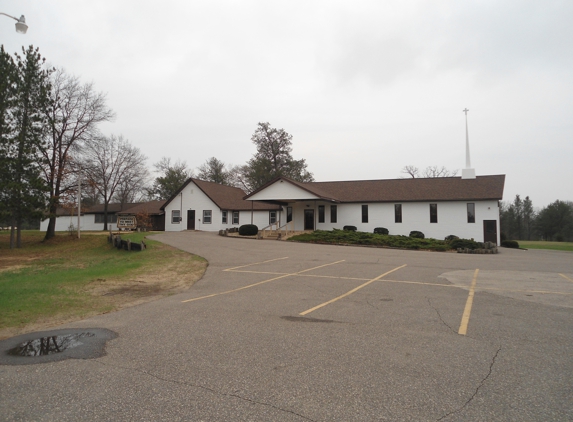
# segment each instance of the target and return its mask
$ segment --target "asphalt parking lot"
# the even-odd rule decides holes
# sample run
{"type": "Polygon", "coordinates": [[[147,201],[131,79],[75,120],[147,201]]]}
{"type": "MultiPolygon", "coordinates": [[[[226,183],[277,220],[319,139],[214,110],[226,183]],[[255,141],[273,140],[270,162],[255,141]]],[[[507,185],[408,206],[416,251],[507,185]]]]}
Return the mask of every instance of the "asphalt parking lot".
{"type": "Polygon", "coordinates": [[[206,232],[163,233],[154,238],[209,259],[207,275],[186,293],[57,328],[96,327],[112,330],[119,336],[107,343],[105,357],[82,360],[72,359],[39,365],[0,366],[0,420],[151,420],[242,421],[338,421],[573,420],[573,254],[564,252],[504,250],[498,255],[471,255],[316,245],[223,238],[206,232]]]}

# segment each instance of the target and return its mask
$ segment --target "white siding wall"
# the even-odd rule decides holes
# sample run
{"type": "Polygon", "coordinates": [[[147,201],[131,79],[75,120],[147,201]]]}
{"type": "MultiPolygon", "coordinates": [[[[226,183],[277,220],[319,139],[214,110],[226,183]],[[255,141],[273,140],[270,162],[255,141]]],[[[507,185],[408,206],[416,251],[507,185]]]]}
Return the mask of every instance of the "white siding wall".
{"type": "MultiPolygon", "coordinates": [[[[102,231],[104,227],[104,223],[95,223],[95,214],[87,214],[80,217],[80,229],[88,231],[102,231]]],[[[62,216],[56,218],[56,224],[55,231],[67,231],[70,225],[73,224],[74,228],[77,229],[77,216],[69,217],[71,216],[62,216]]],[[[49,223],[49,219],[41,221],[40,228],[41,231],[46,231],[49,223]]],[[[111,224],[113,230],[117,229],[116,223],[108,223],[108,230],[111,224]]]]}
{"type": "Polygon", "coordinates": [[[288,182],[280,180],[250,197],[249,200],[286,200],[290,199],[294,200],[307,199],[319,199],[315,195],[288,182]]]}
{"type": "Polygon", "coordinates": [[[423,232],[426,237],[440,239],[452,234],[462,238],[472,238],[478,241],[484,241],[483,220],[493,220],[497,221],[498,243],[500,243],[499,234],[499,210],[497,201],[474,201],[476,214],[475,223],[467,223],[467,202],[438,202],[438,223],[430,223],[430,203],[402,203],[402,223],[395,223],[394,203],[335,204],[319,201],[307,201],[288,204],[293,207],[293,219],[296,230],[304,230],[304,209],[314,209],[315,217],[315,229],[322,230],[341,229],[346,225],[356,226],[359,231],[372,232],[377,227],[386,227],[392,235],[407,235],[414,230],[423,232]],[[325,205],[325,223],[318,223],[318,205],[325,205]],[[330,205],[337,205],[337,223],[330,223],[330,205]],[[368,205],[368,223],[362,223],[362,205],[368,205]]]}
{"type": "MultiPolygon", "coordinates": [[[[233,224],[233,210],[227,210],[227,224],[222,224],[222,210],[191,181],[184,189],[181,195],[178,196],[165,207],[165,231],[181,231],[187,229],[187,210],[195,210],[195,230],[208,231],[217,231],[228,228],[238,227],[242,225],[251,223],[251,211],[239,211],[239,224],[233,224]],[[172,210],[181,210],[182,221],[179,223],[172,223],[172,210]],[[203,222],[203,210],[211,210],[212,217],[210,225],[203,222]]],[[[253,224],[257,225],[260,229],[268,225],[269,217],[269,211],[253,211],[253,224]]]]}

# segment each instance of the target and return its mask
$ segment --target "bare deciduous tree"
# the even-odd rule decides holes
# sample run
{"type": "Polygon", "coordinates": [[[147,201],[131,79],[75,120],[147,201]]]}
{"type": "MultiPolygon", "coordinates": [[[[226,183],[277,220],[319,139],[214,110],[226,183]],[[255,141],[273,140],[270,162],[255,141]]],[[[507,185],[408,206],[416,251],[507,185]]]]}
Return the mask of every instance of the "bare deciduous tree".
{"type": "Polygon", "coordinates": [[[85,143],[83,155],[83,170],[89,183],[94,186],[104,203],[104,230],[107,230],[108,214],[108,205],[120,186],[124,183],[128,184],[138,180],[142,174],[148,174],[145,164],[146,158],[140,151],[121,136],[112,135],[108,137],[99,137],[85,143]]]}
{"type": "Polygon", "coordinates": [[[49,124],[49,128],[45,146],[41,151],[46,163],[43,168],[44,176],[50,189],[50,196],[49,209],[50,219],[45,236],[46,240],[55,236],[56,210],[59,204],[60,198],[66,191],[75,189],[75,182],[68,179],[75,172],[71,165],[71,160],[74,150],[80,150],[83,143],[88,140],[98,136],[97,124],[114,119],[114,112],[106,106],[104,93],[95,92],[93,84],[81,84],[78,78],[67,74],[63,69],[57,69],[51,76],[51,105],[46,111],[49,124]]]}
{"type": "Polygon", "coordinates": [[[449,170],[443,166],[442,167],[434,166],[429,166],[421,172],[418,168],[412,165],[408,165],[403,167],[402,172],[413,178],[426,178],[449,177],[453,177],[457,175],[458,170],[449,170]]]}

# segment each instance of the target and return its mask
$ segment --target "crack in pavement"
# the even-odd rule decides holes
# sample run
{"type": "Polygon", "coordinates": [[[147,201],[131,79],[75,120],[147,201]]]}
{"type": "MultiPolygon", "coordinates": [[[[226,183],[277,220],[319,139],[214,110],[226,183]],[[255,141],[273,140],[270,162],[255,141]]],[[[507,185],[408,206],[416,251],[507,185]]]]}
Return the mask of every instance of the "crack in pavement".
{"type": "Polygon", "coordinates": [[[434,309],[438,316],[441,322],[447,327],[454,333],[457,335],[458,334],[450,325],[445,322],[437,308],[432,305],[430,300],[428,297],[426,298],[430,307],[434,309]]]}
{"type": "Polygon", "coordinates": [[[437,419],[436,422],[441,421],[446,418],[453,414],[461,411],[469,405],[469,404],[475,397],[485,382],[490,376],[497,357],[499,353],[502,349],[501,344],[498,349],[494,355],[490,364],[489,370],[486,376],[485,376],[477,387],[475,391],[472,395],[466,402],[466,403],[459,408],[448,413],[437,419]]]}
{"type": "Polygon", "coordinates": [[[286,409],[281,408],[272,404],[258,401],[241,396],[237,394],[225,393],[206,386],[161,377],[141,369],[107,364],[97,359],[92,360],[93,361],[105,366],[138,372],[154,378],[158,380],[185,386],[199,388],[220,396],[233,397],[248,402],[273,408],[279,411],[292,414],[308,421],[318,422],[296,412],[286,409]]]}

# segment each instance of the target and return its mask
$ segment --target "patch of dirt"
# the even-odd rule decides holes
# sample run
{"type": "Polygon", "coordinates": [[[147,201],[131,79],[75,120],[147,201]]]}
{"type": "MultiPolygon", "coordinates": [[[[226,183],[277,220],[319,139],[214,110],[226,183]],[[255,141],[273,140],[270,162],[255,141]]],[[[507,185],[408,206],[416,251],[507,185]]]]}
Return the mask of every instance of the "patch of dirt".
{"type": "MultiPolygon", "coordinates": [[[[194,283],[202,278],[208,265],[207,261],[197,259],[189,254],[189,260],[180,256],[176,259],[167,260],[166,264],[156,265],[144,272],[140,272],[128,279],[97,279],[85,286],[84,291],[93,296],[99,307],[107,307],[111,310],[104,313],[112,312],[121,309],[153,301],[164,297],[182,292],[190,288],[194,283]]],[[[88,318],[103,313],[93,309],[79,316],[66,316],[58,315],[41,320],[23,327],[13,327],[0,330],[0,340],[25,333],[45,330],[63,324],[88,318]]],[[[22,266],[22,258],[14,258],[22,266]]],[[[0,271],[4,270],[8,267],[3,267],[0,271]]]]}

